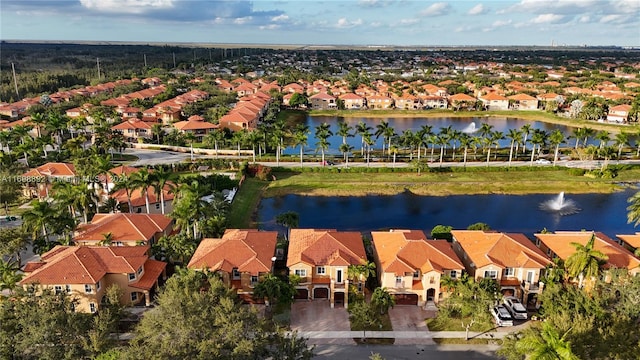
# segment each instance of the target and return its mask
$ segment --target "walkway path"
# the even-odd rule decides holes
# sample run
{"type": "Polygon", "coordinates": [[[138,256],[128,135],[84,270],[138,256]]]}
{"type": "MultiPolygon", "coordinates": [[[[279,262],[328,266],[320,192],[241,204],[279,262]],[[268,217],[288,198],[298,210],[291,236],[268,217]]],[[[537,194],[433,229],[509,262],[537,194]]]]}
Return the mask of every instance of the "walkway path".
{"type": "MultiPolygon", "coordinates": [[[[453,338],[464,339],[467,334],[463,331],[375,331],[298,331],[297,335],[311,339],[328,339],[351,338],[387,338],[402,339],[423,340],[416,343],[424,343],[424,340],[438,338],[453,338]]],[[[492,339],[499,339],[503,338],[509,334],[509,332],[469,332],[469,338],[492,339]]]]}

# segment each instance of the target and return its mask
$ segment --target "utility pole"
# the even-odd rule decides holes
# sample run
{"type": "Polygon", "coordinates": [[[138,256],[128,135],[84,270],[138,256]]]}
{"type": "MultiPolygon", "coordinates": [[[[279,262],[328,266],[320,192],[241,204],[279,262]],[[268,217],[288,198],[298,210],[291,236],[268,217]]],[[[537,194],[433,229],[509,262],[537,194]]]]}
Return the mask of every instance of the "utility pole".
{"type": "Polygon", "coordinates": [[[146,54],[143,54],[144,60],[144,65],[145,69],[147,67],[147,63],[146,54]]]}
{"type": "Polygon", "coordinates": [[[176,64],[175,51],[173,54],[173,68],[176,68],[176,64]]]}
{"type": "Polygon", "coordinates": [[[102,79],[101,78],[101,76],[100,65],[99,58],[97,58],[97,64],[98,80],[102,79]]]}
{"type": "Polygon", "coordinates": [[[17,80],[16,75],[14,63],[13,62],[11,63],[13,76],[15,90],[17,97],[18,100],[20,97],[18,90],[17,80]]]}

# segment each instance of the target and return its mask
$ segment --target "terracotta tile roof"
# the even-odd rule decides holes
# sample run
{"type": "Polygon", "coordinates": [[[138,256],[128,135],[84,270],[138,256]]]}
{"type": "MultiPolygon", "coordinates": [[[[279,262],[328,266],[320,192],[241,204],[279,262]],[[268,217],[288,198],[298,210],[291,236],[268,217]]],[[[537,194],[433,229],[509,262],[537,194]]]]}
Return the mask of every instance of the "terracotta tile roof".
{"type": "Polygon", "coordinates": [[[27,264],[26,269],[35,269],[26,276],[20,283],[21,285],[33,283],[38,283],[44,285],[67,284],[94,284],[101,280],[108,273],[121,274],[134,272],[148,260],[148,246],[115,247],[85,246],[57,246],[41,256],[41,261],[34,266],[27,264]]]}
{"type": "Polygon", "coordinates": [[[615,235],[631,246],[635,248],[640,248],[640,233],[636,233],[633,235],[615,235]]]}
{"type": "Polygon", "coordinates": [[[148,259],[144,264],[144,273],[140,279],[136,282],[130,285],[132,287],[146,290],[150,290],[154,285],[166,267],[167,263],[151,259],[148,259]]]}
{"type": "MultiPolygon", "coordinates": [[[[146,197],[142,193],[141,189],[136,189],[131,191],[130,190],[130,194],[131,202],[132,206],[146,206],[146,197]]],[[[110,196],[116,199],[120,203],[127,203],[127,197],[125,189],[120,189],[113,192],[110,196]]],[[[160,198],[156,196],[154,188],[151,186],[147,188],[147,193],[149,197],[149,205],[155,204],[160,202],[160,198]]],[[[175,195],[171,190],[171,185],[165,185],[163,192],[165,201],[173,200],[175,195]]]]}
{"type": "Polygon", "coordinates": [[[42,165],[23,174],[24,177],[35,176],[41,176],[64,177],[72,177],[76,175],[75,168],[73,164],[65,163],[47,163],[42,165]]]}
{"type": "Polygon", "coordinates": [[[339,96],[340,99],[345,100],[363,100],[363,97],[353,93],[346,93],[344,94],[339,96]]]}
{"type": "Polygon", "coordinates": [[[159,214],[145,214],[117,213],[115,214],[96,214],[89,225],[84,227],[81,233],[74,237],[74,241],[78,242],[89,241],[100,241],[104,238],[103,234],[111,233],[113,237],[113,241],[124,241],[129,242],[148,241],[158,233],[166,232],[171,227],[172,221],[169,217],[159,214]]]}
{"type": "Polygon", "coordinates": [[[464,265],[460,261],[448,242],[445,240],[431,240],[427,241],[424,232],[417,230],[393,230],[388,232],[372,232],[373,242],[380,261],[381,270],[385,272],[392,272],[399,275],[408,272],[413,272],[419,269],[423,273],[434,270],[443,274],[443,270],[464,269],[464,265]]]}
{"type": "Polygon", "coordinates": [[[335,98],[335,97],[325,92],[321,92],[309,97],[309,99],[313,99],[330,100],[334,100],[335,98]]]}
{"type": "Polygon", "coordinates": [[[182,131],[191,130],[198,130],[215,129],[220,126],[205,121],[199,120],[189,120],[187,121],[180,121],[173,124],[175,128],[182,131]]]}
{"type": "Polygon", "coordinates": [[[608,256],[606,267],[612,267],[634,269],[640,266],[640,259],[633,256],[633,254],[601,232],[571,231],[558,231],[554,233],[540,234],[534,234],[540,241],[561,259],[565,260],[575,252],[575,247],[570,243],[578,243],[584,245],[590,240],[592,235],[595,235],[594,249],[601,251],[608,256]]]}
{"type": "Polygon", "coordinates": [[[287,266],[291,266],[302,262],[313,266],[320,265],[343,265],[364,264],[366,261],[366,255],[362,239],[362,235],[358,232],[339,232],[335,230],[301,229],[292,229],[290,235],[287,266]]]}
{"type": "Polygon", "coordinates": [[[523,93],[519,93],[508,97],[508,99],[513,100],[521,101],[525,100],[528,101],[535,100],[537,99],[529,95],[523,93]]]}
{"type": "Polygon", "coordinates": [[[213,271],[221,270],[230,273],[234,267],[241,272],[248,272],[255,275],[259,273],[271,271],[272,263],[271,259],[274,255],[278,235],[276,231],[260,231],[253,229],[244,230],[240,229],[228,229],[221,239],[203,239],[196,250],[187,267],[194,269],[198,269],[207,268],[213,271]]]}
{"type": "Polygon", "coordinates": [[[147,122],[137,119],[130,119],[112,127],[110,128],[113,130],[130,130],[139,129],[150,130],[152,126],[147,122]]]}
{"type": "Polygon", "coordinates": [[[486,232],[478,230],[452,230],[453,239],[459,243],[467,255],[474,264],[478,268],[492,264],[502,268],[543,268],[551,262],[542,251],[535,246],[527,237],[522,234],[510,234],[494,232],[486,232]]]}
{"type": "Polygon", "coordinates": [[[466,94],[461,93],[450,96],[449,99],[452,101],[475,101],[477,100],[473,97],[466,94]]]}
{"type": "Polygon", "coordinates": [[[632,106],[631,105],[623,104],[621,105],[614,106],[609,108],[609,112],[615,111],[618,112],[625,112],[629,113],[632,108],[632,106]]]}
{"type": "Polygon", "coordinates": [[[481,99],[492,101],[506,101],[509,100],[505,97],[496,93],[497,92],[490,92],[485,95],[480,96],[481,99]]]}

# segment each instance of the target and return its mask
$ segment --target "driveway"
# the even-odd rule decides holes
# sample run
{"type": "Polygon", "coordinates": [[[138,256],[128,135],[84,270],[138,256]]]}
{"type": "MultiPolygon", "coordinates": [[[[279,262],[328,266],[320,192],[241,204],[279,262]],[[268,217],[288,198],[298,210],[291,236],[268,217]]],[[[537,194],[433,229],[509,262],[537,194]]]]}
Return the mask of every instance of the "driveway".
{"type": "MultiPolygon", "coordinates": [[[[316,300],[310,301],[300,300],[293,303],[291,309],[290,326],[292,331],[297,331],[301,332],[308,331],[350,331],[350,324],[347,310],[340,306],[332,309],[328,300],[316,300]]],[[[354,345],[353,339],[349,337],[345,338],[331,338],[309,339],[308,343],[313,344],[354,345]]]]}
{"type": "MultiPolygon", "coordinates": [[[[429,332],[429,331],[426,325],[425,319],[429,316],[429,312],[419,306],[409,305],[399,305],[389,309],[389,315],[394,332],[395,331],[429,332]]],[[[416,339],[408,339],[396,338],[394,344],[399,345],[403,345],[416,344],[416,339]]],[[[418,343],[425,345],[435,344],[432,339],[420,339],[418,343]]]]}

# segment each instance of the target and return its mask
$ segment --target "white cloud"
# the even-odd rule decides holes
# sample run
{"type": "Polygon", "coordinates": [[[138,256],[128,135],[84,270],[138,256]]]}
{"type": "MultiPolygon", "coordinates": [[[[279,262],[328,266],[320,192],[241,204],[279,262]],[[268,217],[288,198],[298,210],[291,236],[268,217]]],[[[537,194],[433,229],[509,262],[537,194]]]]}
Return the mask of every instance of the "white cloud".
{"type": "Polygon", "coordinates": [[[591,17],[588,15],[583,15],[578,18],[578,22],[581,23],[589,23],[591,21],[591,17]]]}
{"type": "Polygon", "coordinates": [[[403,19],[400,19],[398,23],[398,25],[403,26],[411,25],[415,24],[419,22],[419,19],[411,18],[407,18],[403,19]]]}
{"type": "Polygon", "coordinates": [[[335,25],[336,28],[344,29],[345,28],[350,28],[358,26],[363,24],[363,23],[362,19],[358,19],[353,21],[350,21],[345,18],[340,18],[335,25]]]}
{"type": "Polygon", "coordinates": [[[289,20],[289,16],[285,14],[282,14],[271,18],[271,21],[276,22],[285,22],[289,20]]]}
{"type": "Polygon", "coordinates": [[[565,15],[553,14],[548,13],[546,14],[542,14],[531,20],[531,23],[536,24],[558,23],[559,22],[564,19],[565,15]]]}
{"type": "Polygon", "coordinates": [[[620,23],[624,21],[624,17],[622,15],[616,14],[611,14],[602,17],[599,22],[602,23],[620,23]]]}
{"type": "Polygon", "coordinates": [[[248,17],[243,17],[234,19],[233,22],[234,24],[239,25],[244,25],[252,22],[253,18],[252,16],[246,16],[248,17]]]}
{"type": "Polygon", "coordinates": [[[484,4],[478,4],[473,7],[466,13],[469,15],[478,15],[483,14],[487,12],[487,9],[482,5],[484,4]]]}
{"type": "Polygon", "coordinates": [[[154,10],[169,9],[174,7],[174,4],[173,0],[80,0],[81,5],[88,9],[105,12],[139,14],[154,10]]]}
{"type": "Polygon", "coordinates": [[[508,20],[498,20],[494,21],[491,25],[487,27],[482,29],[483,32],[487,32],[495,30],[498,28],[504,27],[512,24],[512,20],[510,19],[508,20]]]}
{"type": "Polygon", "coordinates": [[[276,30],[281,28],[281,26],[277,24],[271,24],[267,25],[259,26],[259,29],[264,30],[276,30]]]}
{"type": "Polygon", "coordinates": [[[438,2],[440,3],[435,3],[431,5],[425,9],[420,12],[421,15],[426,16],[440,16],[445,15],[449,12],[450,8],[449,4],[444,2],[438,2]]]}

